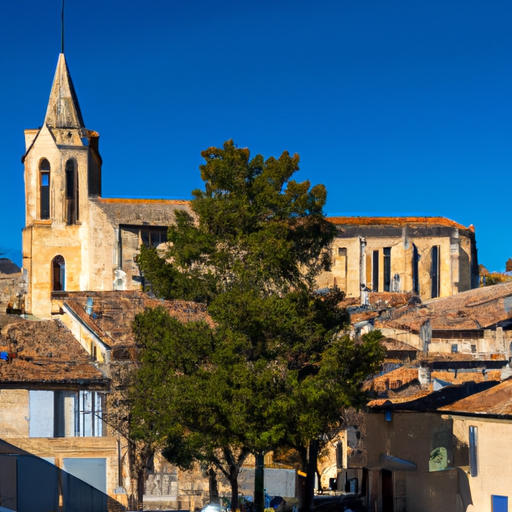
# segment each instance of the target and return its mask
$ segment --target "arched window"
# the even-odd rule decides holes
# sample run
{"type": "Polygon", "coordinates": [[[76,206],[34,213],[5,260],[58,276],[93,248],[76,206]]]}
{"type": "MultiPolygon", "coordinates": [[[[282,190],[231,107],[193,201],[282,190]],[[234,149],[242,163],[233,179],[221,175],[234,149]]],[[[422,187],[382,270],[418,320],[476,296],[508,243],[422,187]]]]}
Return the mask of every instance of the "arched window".
{"type": "Polygon", "coordinates": [[[47,159],[43,159],[40,163],[39,170],[39,186],[40,200],[39,204],[40,208],[39,215],[41,220],[46,220],[50,218],[50,165],[47,159]]]}
{"type": "Polygon", "coordinates": [[[61,255],[57,255],[52,261],[52,291],[65,291],[65,260],[61,255]]]}
{"type": "Polygon", "coordinates": [[[79,192],[78,179],[77,166],[75,161],[70,159],[66,163],[65,169],[66,183],[66,221],[68,225],[75,224],[79,219],[79,192]]]}

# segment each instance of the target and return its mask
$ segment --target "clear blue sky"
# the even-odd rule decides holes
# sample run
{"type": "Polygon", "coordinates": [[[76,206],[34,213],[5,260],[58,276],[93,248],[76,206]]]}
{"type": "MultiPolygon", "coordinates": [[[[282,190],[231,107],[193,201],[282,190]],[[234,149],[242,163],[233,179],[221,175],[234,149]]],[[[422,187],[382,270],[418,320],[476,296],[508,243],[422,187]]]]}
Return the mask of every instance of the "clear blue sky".
{"type": "MultiPolygon", "coordinates": [[[[296,177],[327,185],[329,215],[442,215],[476,229],[480,263],[499,271],[512,254],[511,205],[508,193],[512,172],[512,1],[499,0],[320,0],[225,0],[152,0],[148,2],[128,0],[66,0],[66,55],[87,127],[101,133],[104,197],[153,197],[190,198],[190,190],[201,186],[198,168],[201,150],[233,138],[236,144],[268,157],[286,150],[301,155],[301,170],[296,177]]],[[[23,167],[19,160],[24,152],[23,130],[42,125],[60,46],[60,0],[4,0],[0,6],[1,123],[0,144],[2,183],[0,194],[2,222],[0,248],[19,263],[24,212],[23,167]]]]}

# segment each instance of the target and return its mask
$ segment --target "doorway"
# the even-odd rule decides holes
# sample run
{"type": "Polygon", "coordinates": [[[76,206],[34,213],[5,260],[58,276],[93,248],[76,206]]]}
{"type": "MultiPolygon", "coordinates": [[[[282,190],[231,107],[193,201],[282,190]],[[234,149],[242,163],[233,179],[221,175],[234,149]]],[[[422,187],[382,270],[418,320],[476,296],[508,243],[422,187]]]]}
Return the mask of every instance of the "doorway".
{"type": "Polygon", "coordinates": [[[392,472],[388,470],[382,469],[382,512],[393,512],[394,510],[393,483],[392,472]]]}

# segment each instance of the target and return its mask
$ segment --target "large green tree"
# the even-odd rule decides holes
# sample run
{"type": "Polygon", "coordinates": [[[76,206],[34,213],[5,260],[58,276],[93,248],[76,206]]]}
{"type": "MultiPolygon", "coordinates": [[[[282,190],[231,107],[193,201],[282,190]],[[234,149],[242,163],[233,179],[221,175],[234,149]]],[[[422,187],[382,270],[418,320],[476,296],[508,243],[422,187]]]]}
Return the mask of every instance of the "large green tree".
{"type": "Polygon", "coordinates": [[[376,369],[382,354],[376,335],[357,341],[340,333],[348,321],[347,313],[336,306],[343,295],[334,290],[322,296],[315,292],[315,277],[330,264],[330,246],[336,230],[323,216],[326,192],[322,184],[312,187],[308,181],[299,183],[291,179],[298,168],[299,157],[283,153],[279,159],[257,156],[251,159],[248,149],[236,148],[232,141],[227,141],[222,148],[210,148],[202,153],[206,163],[200,167],[205,187],[192,193],[191,213],[177,212],[175,225],[169,229],[169,250],[164,254],[142,247],[139,262],[155,293],[167,299],[184,299],[206,303],[213,323],[180,324],[161,309],[147,311],[136,319],[134,329],[141,348],[141,364],[135,388],[136,405],[134,415],[138,437],[157,432],[167,443],[167,457],[184,467],[193,459],[213,464],[227,476],[232,485],[232,507],[237,509],[237,478],[240,467],[249,453],[259,454],[282,445],[291,445],[303,450],[340,419],[340,409],[362,402],[361,384],[364,377],[376,369]]]}

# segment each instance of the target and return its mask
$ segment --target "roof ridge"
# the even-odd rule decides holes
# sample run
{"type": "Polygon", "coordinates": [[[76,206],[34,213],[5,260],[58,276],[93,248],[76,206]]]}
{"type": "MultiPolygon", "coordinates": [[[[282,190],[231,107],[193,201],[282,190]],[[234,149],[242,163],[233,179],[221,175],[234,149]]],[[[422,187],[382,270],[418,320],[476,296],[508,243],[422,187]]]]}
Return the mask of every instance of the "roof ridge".
{"type": "Polygon", "coordinates": [[[155,199],[133,198],[110,198],[98,197],[97,200],[102,203],[156,203],[179,204],[189,204],[191,200],[179,199],[155,199]]]}
{"type": "Polygon", "coordinates": [[[446,217],[438,216],[326,216],[326,219],[334,224],[344,224],[348,225],[353,224],[371,225],[372,224],[377,225],[381,224],[388,225],[396,224],[400,225],[413,224],[439,225],[453,227],[460,229],[464,229],[475,230],[472,225],[467,227],[446,217]]]}

